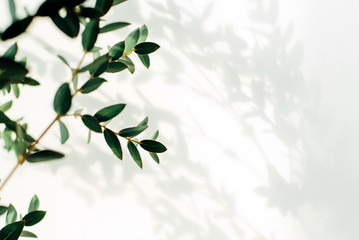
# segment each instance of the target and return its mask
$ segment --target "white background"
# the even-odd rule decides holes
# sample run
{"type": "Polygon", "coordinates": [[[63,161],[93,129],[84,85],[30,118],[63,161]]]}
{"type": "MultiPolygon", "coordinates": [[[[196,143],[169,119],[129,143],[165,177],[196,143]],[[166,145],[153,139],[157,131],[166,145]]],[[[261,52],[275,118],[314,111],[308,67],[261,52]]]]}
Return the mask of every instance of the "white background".
{"type": "MultiPolygon", "coordinates": [[[[41,209],[47,210],[46,219],[31,229],[42,239],[61,240],[65,239],[202,240],[232,239],[255,240],[301,240],[305,239],[326,240],[356,240],[359,236],[358,209],[359,189],[358,135],[359,39],[358,29],[359,15],[359,2],[355,0],[336,1],[332,0],[214,0],[210,1],[178,0],[131,0],[113,9],[105,18],[109,21],[129,21],[132,25],[115,33],[101,36],[98,45],[105,48],[124,39],[131,30],[144,24],[150,29],[149,40],[156,42],[162,47],[151,56],[151,68],[147,71],[138,60],[134,76],[127,72],[106,76],[109,81],[96,94],[77,96],[72,110],[84,108],[84,112],[92,114],[102,107],[117,103],[128,103],[126,110],[109,125],[115,130],[134,125],[149,115],[149,128],[143,137],[150,137],[155,130],[160,129],[159,140],[167,145],[168,151],[160,156],[162,164],[158,165],[143,151],[144,169],[139,169],[126,152],[123,162],[114,157],[100,134],[94,134],[91,144],[86,145],[87,131],[79,119],[64,119],[70,130],[70,139],[64,147],[59,144],[59,130],[57,124],[40,145],[66,152],[66,158],[57,162],[38,164],[23,164],[1,194],[3,204],[11,202],[21,212],[26,212],[27,206],[34,192],[40,197],[41,209]]],[[[14,118],[24,116],[32,135],[38,136],[54,117],[52,102],[56,90],[61,83],[69,80],[70,72],[55,55],[64,55],[74,67],[81,57],[81,44],[78,40],[70,41],[46,19],[39,19],[32,23],[27,36],[18,37],[19,57],[27,55],[33,77],[43,84],[38,88],[23,87],[20,99],[16,101],[9,115],[14,118]]],[[[3,179],[15,163],[14,155],[1,152],[0,175],[3,179]]],[[[0,4],[1,30],[10,23],[5,0],[0,4]]],[[[18,1],[33,11],[38,6],[32,1],[18,1]]],[[[13,42],[9,41],[0,43],[0,49],[3,53],[13,42]]]]}

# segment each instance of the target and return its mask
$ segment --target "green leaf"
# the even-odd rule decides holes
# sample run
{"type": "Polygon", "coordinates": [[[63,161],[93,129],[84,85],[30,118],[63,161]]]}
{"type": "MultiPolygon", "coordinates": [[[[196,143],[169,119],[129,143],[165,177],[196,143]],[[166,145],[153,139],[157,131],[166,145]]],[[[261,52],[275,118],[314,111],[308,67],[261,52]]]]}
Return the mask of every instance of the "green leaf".
{"type": "Polygon", "coordinates": [[[21,34],[26,31],[26,30],[32,21],[33,20],[33,16],[29,16],[21,20],[16,21],[11,25],[2,33],[1,38],[4,41],[15,37],[21,34]]]}
{"type": "Polygon", "coordinates": [[[99,31],[99,20],[97,19],[92,19],[94,20],[90,20],[90,22],[86,25],[85,29],[82,34],[82,45],[84,50],[87,51],[91,50],[94,46],[96,42],[99,31]]]}
{"type": "Polygon", "coordinates": [[[128,0],[114,0],[112,6],[114,6],[124,2],[128,0]]]}
{"type": "Polygon", "coordinates": [[[42,211],[34,210],[36,211],[32,211],[25,215],[25,216],[21,219],[25,221],[25,226],[32,226],[40,222],[44,217],[46,213],[46,211],[42,211]]]}
{"type": "Polygon", "coordinates": [[[23,81],[19,83],[21,83],[25,85],[36,86],[40,85],[40,83],[32,78],[28,77],[25,77],[23,81]]]}
{"type": "Polygon", "coordinates": [[[11,108],[12,106],[12,101],[9,101],[5,103],[0,106],[0,111],[5,112],[11,108]]]}
{"type": "Polygon", "coordinates": [[[119,72],[124,70],[127,69],[127,65],[121,62],[110,62],[106,70],[106,72],[113,73],[119,72]]]}
{"type": "Polygon", "coordinates": [[[138,54],[148,54],[152,53],[161,47],[157,44],[152,42],[142,42],[144,43],[137,44],[134,51],[138,54]]]}
{"type": "Polygon", "coordinates": [[[107,144],[111,149],[114,154],[120,159],[122,160],[122,150],[121,145],[115,133],[108,129],[105,129],[104,132],[104,137],[107,144]]]}
{"type": "Polygon", "coordinates": [[[159,130],[157,130],[151,138],[152,140],[156,140],[158,138],[159,134],[159,130]]]}
{"type": "Polygon", "coordinates": [[[6,217],[6,224],[9,224],[15,222],[17,217],[17,212],[15,208],[11,203],[8,208],[8,211],[6,217]]]}
{"type": "Polygon", "coordinates": [[[125,45],[124,41],[122,41],[116,44],[112,47],[111,48],[109,51],[109,56],[112,60],[116,60],[120,58],[123,55],[124,51],[125,45]]]}
{"type": "Polygon", "coordinates": [[[137,28],[128,35],[125,40],[125,52],[128,52],[132,50],[136,45],[138,41],[139,37],[140,30],[141,29],[137,28]]]}
{"type": "Polygon", "coordinates": [[[16,13],[16,8],[14,0],[8,0],[9,7],[11,16],[13,22],[17,20],[16,13]]]}
{"type": "Polygon", "coordinates": [[[11,136],[12,131],[11,131],[7,128],[6,128],[3,133],[3,137],[5,144],[4,148],[9,151],[13,148],[14,144],[14,142],[11,136]]]}
{"type": "Polygon", "coordinates": [[[113,3],[113,0],[97,0],[96,3],[95,8],[102,13],[101,16],[105,15],[108,12],[111,7],[113,3]]]}
{"type": "Polygon", "coordinates": [[[6,58],[13,60],[15,59],[16,54],[18,50],[18,47],[16,42],[12,45],[11,45],[9,49],[4,53],[3,57],[6,58]]]}
{"type": "Polygon", "coordinates": [[[152,152],[149,152],[150,156],[159,164],[160,162],[159,158],[157,154],[152,152]]]}
{"type": "Polygon", "coordinates": [[[27,156],[27,161],[32,163],[48,161],[63,158],[64,156],[64,154],[55,151],[49,150],[42,150],[37,152],[36,152],[27,156]]]}
{"type": "Polygon", "coordinates": [[[17,240],[21,234],[22,231],[24,227],[25,222],[23,221],[19,221],[10,224],[4,227],[0,230],[0,239],[3,240],[17,240]]]}
{"type": "Polygon", "coordinates": [[[109,120],[115,117],[122,112],[123,109],[125,108],[126,104],[115,104],[117,105],[112,105],[104,108],[98,111],[94,116],[100,122],[104,122],[109,120]]]}
{"type": "Polygon", "coordinates": [[[12,84],[12,88],[14,93],[14,96],[17,98],[19,98],[20,92],[20,90],[17,84],[12,84]]]}
{"type": "Polygon", "coordinates": [[[133,159],[140,168],[142,168],[142,162],[140,154],[138,150],[134,144],[130,141],[128,141],[127,147],[133,159]]]}
{"type": "MultiPolygon", "coordinates": [[[[74,77],[73,78],[72,84],[73,86],[74,92],[76,92],[78,84],[78,73],[75,73],[74,77]]],[[[74,74],[75,69],[71,69],[73,74],[74,74]]]]}
{"type": "Polygon", "coordinates": [[[162,143],[152,140],[142,140],[140,146],[144,149],[150,152],[161,153],[166,151],[167,149],[162,143]]]}
{"type": "Polygon", "coordinates": [[[60,129],[61,144],[63,144],[67,141],[69,137],[69,133],[67,128],[65,124],[62,121],[58,120],[59,125],[60,129]]]}
{"type": "Polygon", "coordinates": [[[87,141],[87,144],[89,144],[91,140],[91,132],[93,132],[89,129],[87,141]]]}
{"type": "Polygon", "coordinates": [[[67,66],[71,69],[72,69],[70,65],[66,59],[62,56],[61,55],[57,55],[58,58],[67,66]]]}
{"type": "Polygon", "coordinates": [[[74,112],[75,116],[76,119],[77,116],[75,115],[81,115],[81,113],[83,110],[84,109],[79,109],[74,112]]]}
{"type": "Polygon", "coordinates": [[[82,118],[81,118],[85,126],[89,128],[90,130],[100,133],[102,132],[102,129],[100,125],[98,120],[94,117],[89,115],[83,115],[82,118]]]}
{"type": "Polygon", "coordinates": [[[150,67],[150,59],[148,55],[138,55],[139,58],[145,67],[148,68],[150,67]]]}
{"type": "Polygon", "coordinates": [[[99,87],[105,82],[108,82],[105,79],[101,78],[93,78],[89,80],[80,88],[80,90],[79,91],[84,94],[90,93],[91,92],[95,90],[99,87]]]}
{"type": "Polygon", "coordinates": [[[28,208],[28,212],[31,212],[39,209],[40,202],[38,196],[35,194],[32,198],[31,200],[28,208]]]}
{"type": "Polygon", "coordinates": [[[92,8],[84,7],[80,6],[80,15],[84,17],[91,18],[99,18],[102,14],[99,10],[92,8]]]}
{"type": "Polygon", "coordinates": [[[55,112],[56,112],[60,115],[65,115],[69,110],[71,106],[72,98],[70,89],[68,83],[63,83],[59,88],[56,93],[53,104],[55,112]]]}
{"type": "Polygon", "coordinates": [[[25,230],[23,230],[21,234],[21,237],[36,238],[38,237],[33,233],[25,230]]]}
{"type": "Polygon", "coordinates": [[[148,126],[135,126],[137,127],[133,127],[122,129],[119,133],[119,135],[123,137],[134,137],[138,135],[145,130],[148,126]]]}
{"type": "Polygon", "coordinates": [[[80,69],[79,72],[84,72],[90,70],[88,71],[93,72],[100,73],[103,68],[104,65],[105,67],[103,71],[103,73],[106,69],[108,64],[108,57],[107,55],[103,55],[98,58],[94,60],[95,61],[91,63],[80,69]]]}
{"type": "Polygon", "coordinates": [[[3,83],[1,87],[2,89],[5,85],[3,84],[14,83],[20,83],[24,78],[28,71],[23,65],[10,59],[6,58],[0,57],[0,83],[2,82],[3,83]]]}
{"type": "Polygon", "coordinates": [[[147,116],[136,126],[147,126],[148,124],[148,117],[147,116]]]}
{"type": "Polygon", "coordinates": [[[123,56],[117,61],[120,62],[121,62],[125,64],[132,75],[135,71],[135,66],[131,59],[127,56],[123,56]]]}
{"type": "Polygon", "coordinates": [[[64,33],[68,36],[72,38],[76,37],[79,34],[80,26],[78,17],[73,10],[74,9],[67,9],[67,14],[65,18],[63,18],[59,15],[57,14],[50,16],[55,25],[64,33]]]}
{"type": "Polygon", "coordinates": [[[126,22],[114,22],[116,23],[112,23],[108,24],[101,28],[100,29],[99,33],[104,33],[109,32],[120,29],[122,28],[130,25],[130,23],[126,22]]]}
{"type": "Polygon", "coordinates": [[[0,216],[7,212],[8,211],[8,207],[4,206],[0,206],[0,216]]]}
{"type": "Polygon", "coordinates": [[[140,29],[140,31],[139,38],[137,43],[141,43],[146,41],[148,36],[148,29],[146,25],[143,25],[140,29]]]}
{"type": "Polygon", "coordinates": [[[60,9],[64,6],[63,1],[53,0],[46,0],[46,1],[42,3],[38,10],[36,14],[36,16],[49,16],[56,15],[60,9]]]}

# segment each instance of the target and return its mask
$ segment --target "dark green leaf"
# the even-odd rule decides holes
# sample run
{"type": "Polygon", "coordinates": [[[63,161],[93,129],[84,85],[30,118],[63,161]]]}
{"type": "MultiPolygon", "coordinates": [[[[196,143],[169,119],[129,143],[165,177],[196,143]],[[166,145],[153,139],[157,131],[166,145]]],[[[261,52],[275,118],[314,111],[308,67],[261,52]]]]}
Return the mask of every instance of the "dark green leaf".
{"type": "Polygon", "coordinates": [[[150,67],[150,59],[148,55],[138,55],[139,58],[145,67],[148,68],[150,67]]]}
{"type": "Polygon", "coordinates": [[[78,35],[80,28],[78,16],[76,15],[72,9],[67,9],[67,14],[65,18],[63,18],[59,15],[58,14],[50,16],[52,20],[59,29],[68,36],[72,38],[76,37],[78,35]]]}
{"type": "Polygon", "coordinates": [[[127,147],[133,159],[140,168],[142,168],[142,162],[140,154],[138,150],[134,144],[130,141],[128,141],[127,147]]]}
{"type": "Polygon", "coordinates": [[[109,10],[111,7],[113,3],[113,0],[97,0],[96,3],[96,4],[95,8],[103,14],[101,16],[105,15],[109,10]]]}
{"type": "Polygon", "coordinates": [[[99,20],[97,19],[92,19],[94,20],[90,20],[90,22],[86,25],[85,29],[82,34],[82,45],[84,50],[87,51],[91,50],[94,46],[96,42],[99,31],[99,20]]]}
{"type": "Polygon", "coordinates": [[[20,83],[32,86],[36,86],[40,85],[40,83],[32,78],[28,77],[25,77],[23,81],[21,82],[20,83]]]}
{"type": "Polygon", "coordinates": [[[25,226],[32,226],[40,222],[44,217],[46,213],[46,211],[42,211],[34,210],[36,211],[32,211],[25,215],[25,216],[21,219],[25,221],[25,226]]]}
{"type": "Polygon", "coordinates": [[[46,0],[46,1],[42,3],[42,4],[39,8],[36,14],[36,16],[49,16],[56,15],[61,8],[64,7],[63,1],[53,0],[46,0]]]}
{"type": "Polygon", "coordinates": [[[148,54],[152,53],[161,47],[158,44],[150,42],[142,42],[144,43],[137,44],[135,47],[135,52],[138,54],[148,54]]]}
{"type": "Polygon", "coordinates": [[[114,0],[112,5],[114,6],[124,2],[128,0],[114,0]]]}
{"type": "Polygon", "coordinates": [[[22,155],[24,154],[26,150],[26,146],[24,141],[22,140],[24,139],[16,139],[14,142],[14,149],[17,157],[18,156],[22,155]]]}
{"type": "Polygon", "coordinates": [[[57,55],[58,58],[66,65],[71,69],[71,67],[67,60],[62,56],[61,55],[57,55]]]}
{"type": "Polygon", "coordinates": [[[16,8],[14,0],[8,0],[9,7],[11,16],[13,22],[17,20],[16,13],[16,8]]]}
{"type": "Polygon", "coordinates": [[[158,138],[159,134],[159,130],[157,130],[151,138],[152,140],[156,140],[158,138]]]}
{"type": "Polygon", "coordinates": [[[140,29],[140,31],[139,38],[137,43],[141,43],[146,41],[148,36],[148,29],[146,25],[143,25],[140,29]]]}
{"type": "Polygon", "coordinates": [[[33,233],[25,230],[23,230],[21,234],[21,237],[36,238],[38,237],[33,233]]]}
{"type": "Polygon", "coordinates": [[[89,128],[90,130],[100,133],[102,132],[102,129],[100,125],[98,120],[96,118],[89,115],[83,115],[82,118],[81,118],[85,126],[89,128]]]}
{"type": "Polygon", "coordinates": [[[4,53],[3,57],[6,58],[13,60],[15,59],[16,54],[18,50],[18,47],[16,42],[4,53]]]}
{"type": "Polygon", "coordinates": [[[0,206],[0,216],[7,212],[8,208],[9,207],[4,206],[0,206]]]}
{"type": "Polygon", "coordinates": [[[113,46],[109,51],[109,57],[114,60],[117,60],[118,59],[123,55],[124,51],[125,44],[124,41],[122,41],[118,43],[113,46]]]}
{"type": "Polygon", "coordinates": [[[105,129],[104,132],[104,137],[106,142],[111,149],[114,154],[120,159],[122,160],[122,149],[119,141],[115,133],[114,133],[110,130],[109,129],[105,129]]]}
{"type": "Polygon", "coordinates": [[[60,129],[61,144],[63,144],[67,141],[69,137],[69,133],[67,128],[65,124],[62,121],[58,120],[59,125],[60,129]]]}
{"type": "Polygon", "coordinates": [[[28,71],[23,65],[10,59],[6,58],[0,57],[0,82],[7,84],[16,83],[20,83],[24,78],[28,71]]]}
{"type": "Polygon", "coordinates": [[[157,154],[152,152],[149,152],[150,156],[159,164],[160,162],[159,158],[157,154]]]}
{"type": "Polygon", "coordinates": [[[91,63],[80,69],[79,72],[84,72],[90,70],[88,71],[95,72],[100,72],[98,71],[104,67],[101,66],[105,66],[106,67],[104,71],[106,70],[108,63],[108,57],[107,55],[103,55],[96,59],[91,63]]]}
{"type": "Polygon", "coordinates": [[[161,143],[153,140],[142,140],[140,146],[144,149],[150,152],[161,153],[166,151],[167,150],[165,146],[161,143]]]}
{"type": "Polygon", "coordinates": [[[122,71],[126,69],[127,67],[127,65],[121,62],[110,62],[106,70],[106,72],[114,73],[122,71]]]}
{"type": "Polygon", "coordinates": [[[104,108],[98,111],[94,116],[100,122],[104,122],[109,120],[115,117],[122,112],[123,109],[125,108],[126,104],[115,104],[117,105],[112,105],[104,108]]]}
{"type": "Polygon", "coordinates": [[[40,202],[38,196],[35,194],[32,198],[31,200],[28,208],[28,212],[31,212],[39,209],[40,202]]]}
{"type": "Polygon", "coordinates": [[[125,137],[134,137],[136,136],[145,130],[148,126],[136,126],[138,127],[133,127],[122,129],[119,133],[120,136],[125,137]]]}
{"type": "Polygon", "coordinates": [[[93,78],[89,80],[80,88],[80,92],[84,94],[90,93],[91,92],[95,90],[99,87],[105,82],[108,82],[105,79],[101,78],[93,78]]]}
{"type": "Polygon", "coordinates": [[[98,18],[103,14],[98,10],[93,8],[83,7],[80,6],[80,15],[84,17],[91,18],[98,18]]]}
{"type": "Polygon", "coordinates": [[[63,83],[59,88],[56,93],[53,104],[55,112],[56,112],[60,115],[65,115],[69,110],[71,106],[72,98],[70,89],[68,83],[63,83]]]}
{"type": "Polygon", "coordinates": [[[127,56],[123,56],[117,61],[120,62],[121,62],[125,64],[132,75],[135,71],[135,66],[131,59],[127,56]]]}
{"type": "Polygon", "coordinates": [[[5,144],[4,148],[9,151],[13,148],[14,144],[14,142],[11,136],[11,132],[12,133],[8,128],[6,128],[3,133],[3,137],[5,144]]]}
{"type": "Polygon", "coordinates": [[[42,150],[29,155],[28,157],[27,155],[27,161],[32,163],[48,161],[63,158],[64,156],[64,154],[50,150],[42,150]]]}
{"type": "Polygon", "coordinates": [[[17,212],[15,208],[11,203],[8,208],[8,211],[6,217],[6,224],[9,224],[15,222],[17,217],[17,212]]]}
{"type": "Polygon", "coordinates": [[[107,25],[103,26],[105,27],[100,28],[100,33],[104,33],[112,31],[119,29],[120,29],[129,25],[131,24],[127,22],[114,22],[116,23],[111,23],[107,25]]]}
{"type": "Polygon", "coordinates": [[[0,230],[0,239],[3,240],[17,240],[21,234],[22,231],[24,227],[25,222],[23,221],[19,221],[10,224],[4,227],[0,230]]]}
{"type": "Polygon", "coordinates": [[[137,28],[128,35],[125,40],[125,52],[130,52],[136,45],[138,41],[139,37],[140,30],[141,29],[137,28]]]}
{"type": "Polygon", "coordinates": [[[5,40],[13,38],[21,34],[26,31],[27,27],[29,26],[33,19],[32,15],[21,20],[16,21],[11,25],[3,32],[1,36],[2,40],[5,40]]]}
{"type": "Polygon", "coordinates": [[[147,116],[136,126],[147,126],[148,124],[148,117],[147,116]]]}
{"type": "Polygon", "coordinates": [[[12,106],[12,101],[9,101],[5,103],[0,106],[0,111],[5,112],[11,108],[12,106]]]}

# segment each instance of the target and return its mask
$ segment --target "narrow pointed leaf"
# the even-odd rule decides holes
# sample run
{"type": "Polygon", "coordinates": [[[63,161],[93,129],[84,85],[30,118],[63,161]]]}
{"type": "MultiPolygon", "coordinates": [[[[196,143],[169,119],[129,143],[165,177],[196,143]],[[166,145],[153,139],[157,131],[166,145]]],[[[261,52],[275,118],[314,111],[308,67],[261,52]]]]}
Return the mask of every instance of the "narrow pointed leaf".
{"type": "Polygon", "coordinates": [[[19,221],[10,224],[4,227],[0,230],[0,239],[5,240],[17,240],[21,234],[22,231],[24,227],[25,222],[23,221],[19,221]]]}
{"type": "Polygon", "coordinates": [[[31,212],[39,209],[40,202],[38,196],[35,194],[32,198],[31,200],[28,208],[28,212],[31,212]]]}
{"type": "Polygon", "coordinates": [[[3,32],[1,36],[2,40],[7,40],[15,37],[21,34],[26,31],[26,30],[32,21],[33,20],[33,16],[29,16],[21,20],[16,21],[11,25],[3,32]]]}
{"type": "Polygon", "coordinates": [[[119,72],[124,70],[127,69],[127,65],[121,62],[110,62],[106,70],[106,72],[113,73],[119,72]]]}
{"type": "Polygon", "coordinates": [[[60,129],[60,134],[61,144],[63,144],[67,141],[69,137],[69,133],[67,128],[65,124],[62,121],[58,120],[59,125],[60,129]]]}
{"type": "Polygon", "coordinates": [[[137,43],[141,43],[146,41],[148,36],[148,29],[146,25],[143,25],[140,29],[140,31],[139,38],[137,43]]]}
{"type": "Polygon", "coordinates": [[[120,58],[123,55],[124,51],[125,45],[124,41],[122,41],[116,44],[112,47],[111,48],[109,51],[109,56],[112,60],[116,60],[120,58]]]}
{"type": "Polygon", "coordinates": [[[105,79],[101,78],[93,78],[89,80],[80,88],[80,92],[84,94],[90,93],[91,92],[95,90],[101,86],[104,82],[108,82],[105,79]]]}
{"type": "Polygon", "coordinates": [[[82,120],[85,126],[89,128],[90,130],[100,133],[102,132],[102,129],[100,125],[98,120],[94,117],[89,115],[83,115],[82,118],[82,120]]]}
{"type": "Polygon", "coordinates": [[[17,20],[16,12],[16,8],[14,0],[8,0],[9,7],[11,16],[13,22],[17,20]]]}
{"type": "Polygon", "coordinates": [[[37,236],[33,233],[29,231],[23,230],[21,234],[21,237],[33,238],[37,238],[37,236]]]}
{"type": "Polygon", "coordinates": [[[67,60],[62,56],[61,55],[57,55],[58,58],[66,65],[71,69],[71,67],[67,60]]]}
{"type": "Polygon", "coordinates": [[[117,61],[120,62],[124,63],[127,67],[127,68],[130,72],[132,75],[135,71],[135,66],[131,59],[127,56],[123,56],[117,61]]]}
{"type": "Polygon", "coordinates": [[[25,85],[36,86],[40,85],[40,83],[34,79],[29,77],[25,77],[23,81],[19,83],[21,83],[25,85]]]}
{"type": "Polygon", "coordinates": [[[142,140],[140,146],[144,149],[150,152],[161,153],[166,151],[167,149],[162,143],[152,140],[142,140]]]}
{"type": "Polygon", "coordinates": [[[150,67],[150,57],[147,55],[138,55],[139,58],[145,67],[148,68],[150,67]]]}
{"type": "Polygon", "coordinates": [[[13,60],[15,59],[16,54],[18,50],[18,47],[16,42],[12,45],[11,45],[9,49],[4,53],[3,57],[6,58],[13,60]]]}
{"type": "Polygon", "coordinates": [[[17,217],[17,212],[15,208],[11,203],[8,208],[7,214],[6,217],[6,224],[9,224],[15,222],[17,217]]]}
{"type": "Polygon", "coordinates": [[[144,43],[137,44],[134,51],[138,54],[148,54],[152,53],[161,47],[157,44],[152,42],[142,42],[144,43]]]}
{"type": "Polygon", "coordinates": [[[153,152],[149,152],[150,156],[159,164],[160,162],[159,158],[157,154],[153,152]]]}
{"type": "Polygon", "coordinates": [[[101,68],[101,66],[106,65],[107,67],[108,61],[108,56],[106,55],[102,55],[104,56],[101,56],[96,59],[91,63],[80,69],[79,72],[83,72],[88,71],[88,70],[92,72],[96,72],[97,70],[101,68]]]}
{"type": "Polygon", "coordinates": [[[109,129],[105,129],[104,132],[104,137],[107,144],[111,149],[114,154],[120,159],[122,160],[122,150],[121,145],[115,133],[114,133],[110,130],[109,129]]]}
{"type": "Polygon", "coordinates": [[[120,136],[125,137],[134,137],[141,133],[142,132],[149,127],[147,126],[136,126],[138,127],[133,127],[122,129],[119,133],[120,136]]]}
{"type": "Polygon", "coordinates": [[[60,115],[65,115],[69,110],[71,106],[72,98],[70,89],[68,84],[67,83],[63,83],[59,88],[56,93],[54,100],[54,104],[53,102],[55,112],[56,112],[60,115]]]}
{"type": "Polygon", "coordinates": [[[32,226],[40,222],[44,217],[46,213],[46,211],[42,211],[34,210],[36,211],[32,211],[25,215],[25,216],[21,219],[25,221],[25,226],[32,226]]]}
{"type": "Polygon", "coordinates": [[[32,163],[48,161],[59,159],[64,157],[64,154],[55,151],[49,150],[42,150],[29,155],[27,158],[27,161],[32,163]]]}
{"type": "Polygon", "coordinates": [[[0,111],[5,112],[11,108],[12,106],[12,101],[9,101],[5,103],[0,106],[0,111]]]}
{"type": "Polygon", "coordinates": [[[140,154],[136,146],[130,141],[128,141],[127,147],[129,151],[131,156],[136,163],[141,169],[142,167],[142,162],[140,154]]]}
{"type": "Polygon", "coordinates": [[[0,206],[0,216],[7,212],[8,211],[8,207],[4,206],[0,206]]]}
{"type": "Polygon", "coordinates": [[[128,35],[125,40],[125,52],[128,52],[132,50],[136,45],[138,41],[139,37],[140,30],[141,29],[137,28],[128,35]]]}
{"type": "Polygon", "coordinates": [[[91,50],[94,46],[96,42],[99,31],[99,20],[97,19],[93,19],[95,20],[90,20],[90,22],[86,25],[85,29],[82,34],[82,45],[84,50],[87,51],[91,50]]]}
{"type": "Polygon", "coordinates": [[[14,95],[16,98],[19,98],[20,92],[19,86],[16,84],[12,84],[12,87],[14,95]]]}
{"type": "Polygon", "coordinates": [[[112,5],[114,6],[124,2],[128,0],[114,0],[112,5]]]}
{"type": "Polygon", "coordinates": [[[159,134],[159,130],[157,130],[151,138],[152,140],[156,140],[158,138],[159,134]]]}
{"type": "Polygon", "coordinates": [[[136,126],[147,126],[148,124],[148,117],[147,116],[136,126]]]}
{"type": "Polygon", "coordinates": [[[99,33],[104,33],[109,32],[120,29],[122,28],[130,25],[130,23],[126,22],[114,22],[116,23],[111,23],[101,28],[100,29],[99,33]]]}
{"type": "Polygon", "coordinates": [[[115,104],[117,105],[112,105],[104,108],[98,111],[94,116],[99,122],[104,122],[109,120],[115,117],[122,112],[123,109],[125,108],[126,104],[115,104]]]}
{"type": "Polygon", "coordinates": [[[89,144],[91,141],[92,132],[89,128],[87,140],[87,144],[89,144]]]}

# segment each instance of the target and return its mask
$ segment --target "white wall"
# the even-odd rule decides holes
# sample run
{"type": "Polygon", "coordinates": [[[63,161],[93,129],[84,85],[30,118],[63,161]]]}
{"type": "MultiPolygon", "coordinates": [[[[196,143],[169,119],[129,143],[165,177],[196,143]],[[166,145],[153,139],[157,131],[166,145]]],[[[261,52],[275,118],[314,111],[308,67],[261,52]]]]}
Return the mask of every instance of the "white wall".
{"type": "MultiPolygon", "coordinates": [[[[319,240],[358,239],[359,234],[357,201],[359,197],[358,128],[359,113],[356,108],[359,97],[357,93],[359,72],[359,35],[357,29],[359,2],[352,0],[337,1],[281,0],[215,0],[209,1],[131,0],[114,10],[106,19],[130,21],[132,26],[99,40],[103,47],[119,42],[133,29],[145,23],[150,29],[149,40],[159,43],[162,48],[153,55],[150,71],[139,65],[135,74],[124,73],[108,76],[109,82],[95,95],[78,97],[74,108],[85,106],[87,112],[92,113],[104,106],[120,102],[128,103],[127,109],[110,126],[120,129],[148,115],[150,120],[149,134],[160,128],[160,140],[166,144],[169,150],[161,156],[161,164],[157,165],[148,157],[144,157],[144,169],[140,170],[127,154],[122,162],[113,156],[100,135],[94,136],[91,145],[86,145],[87,131],[79,120],[67,119],[66,123],[71,126],[71,139],[64,147],[59,144],[58,126],[45,138],[42,144],[68,153],[66,159],[56,162],[36,165],[24,164],[1,194],[3,203],[11,202],[24,212],[33,193],[39,194],[42,208],[48,211],[45,220],[34,228],[40,239],[70,239],[199,240],[203,239],[284,240],[314,239],[319,240]]],[[[12,112],[13,116],[24,116],[29,123],[31,133],[36,136],[43,130],[53,116],[52,99],[57,87],[71,75],[54,55],[49,53],[34,37],[43,38],[50,48],[67,57],[74,66],[80,58],[79,41],[69,41],[46,21],[36,21],[30,29],[31,36],[19,38],[20,55],[28,55],[34,77],[42,80],[42,86],[31,89],[27,87],[22,89],[22,99],[17,101],[12,112]]],[[[2,179],[14,164],[13,156],[1,153],[0,175],[2,179]]],[[[12,42],[0,44],[0,50],[4,51],[12,42]]],[[[4,18],[6,4],[0,3],[1,14],[4,18]]]]}

